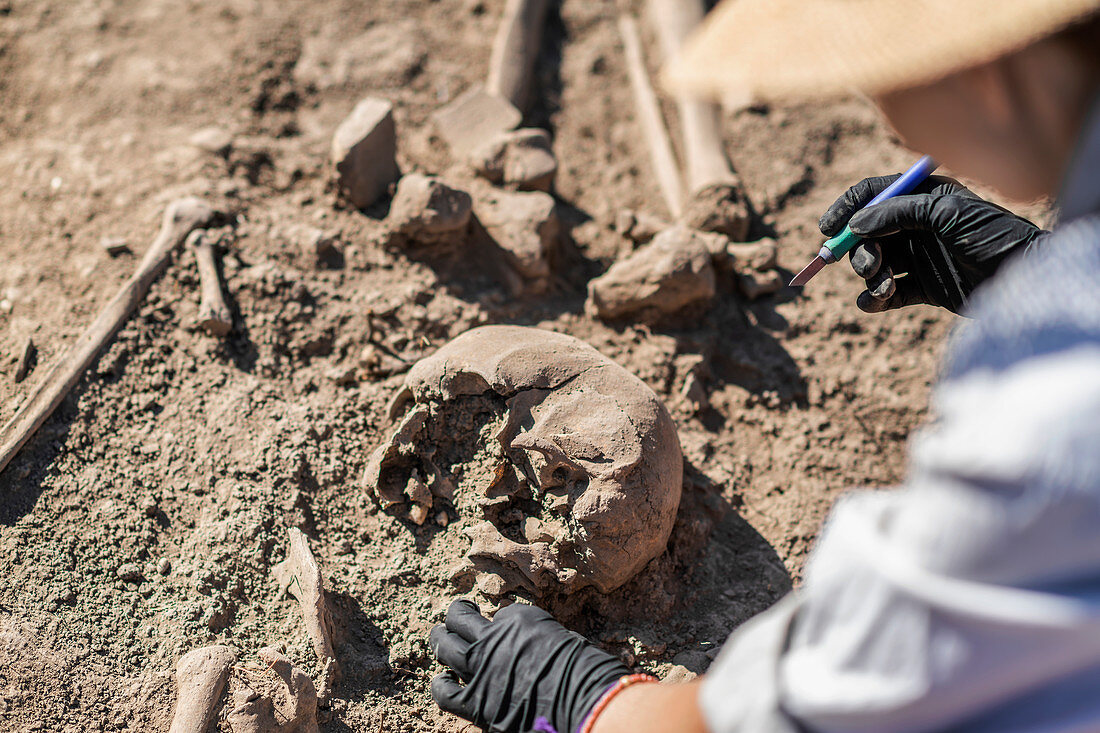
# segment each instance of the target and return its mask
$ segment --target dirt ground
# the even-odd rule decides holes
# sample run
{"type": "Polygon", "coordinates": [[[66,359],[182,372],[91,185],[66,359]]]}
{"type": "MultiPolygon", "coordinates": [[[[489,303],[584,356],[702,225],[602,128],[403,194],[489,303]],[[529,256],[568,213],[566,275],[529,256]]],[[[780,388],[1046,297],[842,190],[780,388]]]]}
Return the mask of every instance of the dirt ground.
{"type": "MultiPolygon", "coordinates": [[[[687,464],[684,497],[668,551],[613,594],[546,599],[570,625],[644,669],[663,675],[674,662],[702,672],[730,630],[792,588],[830,504],[848,488],[890,486],[904,475],[907,436],[922,421],[937,354],[954,317],[930,308],[868,317],[854,308],[858,282],[846,266],[831,267],[806,288],[748,303],[727,292],[702,316],[664,327],[608,326],[584,314],[585,283],[630,248],[613,226],[623,207],[665,216],[630,94],[615,17],[630,3],[566,1],[552,16],[538,71],[540,97],[527,122],[551,129],[560,167],[555,193],[575,251],[548,295],[518,299],[485,274],[387,248],[382,225],[388,202],[359,213],[338,202],[327,150],[334,128],[360,98],[371,93],[394,101],[401,169],[465,178],[432,128],[430,113],[483,77],[503,0],[5,0],[0,9],[0,331],[0,423],[4,421],[136,266],[169,200],[191,194],[207,198],[233,215],[224,271],[239,325],[224,342],[197,329],[198,273],[191,254],[180,255],[103,357],[0,478],[0,728],[6,731],[167,730],[174,698],[173,665],[183,652],[210,643],[230,644],[248,661],[267,644],[285,643],[288,656],[312,674],[318,670],[294,601],[281,596],[270,570],[285,555],[288,526],[305,531],[327,577],[339,635],[336,653],[345,674],[320,712],[323,731],[459,731],[464,724],[437,711],[428,694],[427,632],[456,591],[450,571],[469,546],[461,523],[421,527],[380,510],[359,484],[366,458],[387,430],[386,405],[403,374],[366,375],[357,362],[369,341],[408,364],[473,326],[492,323],[534,325],[579,336],[640,377],[664,400],[676,421],[687,464]],[[232,152],[219,158],[187,143],[193,132],[214,125],[233,134],[232,152]],[[683,380],[701,362],[711,406],[697,415],[681,394],[683,380]],[[341,255],[319,263],[302,246],[313,227],[337,238],[341,255]],[[36,370],[16,383],[14,353],[29,334],[38,348],[36,370]],[[107,255],[103,238],[124,238],[133,254],[107,255]]],[[[901,170],[912,160],[863,100],[755,108],[725,115],[727,148],[758,214],[754,234],[776,236],[784,269],[797,270],[817,249],[816,217],[845,187],[866,175],[901,170]]]]}

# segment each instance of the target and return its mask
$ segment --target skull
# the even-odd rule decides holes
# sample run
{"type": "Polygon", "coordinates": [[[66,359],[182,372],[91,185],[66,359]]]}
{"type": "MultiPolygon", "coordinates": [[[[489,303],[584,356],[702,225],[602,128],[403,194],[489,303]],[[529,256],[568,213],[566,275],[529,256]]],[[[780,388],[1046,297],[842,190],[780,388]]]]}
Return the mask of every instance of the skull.
{"type": "Polygon", "coordinates": [[[518,587],[539,594],[552,590],[568,593],[590,585],[605,593],[622,585],[664,550],[675,518],[682,485],[682,457],[674,423],[658,397],[640,380],[578,338],[533,328],[488,325],[464,333],[412,367],[391,407],[391,417],[402,416],[388,440],[373,451],[363,481],[383,507],[408,506],[407,516],[418,525],[428,521],[434,508],[436,521],[445,524],[449,506],[465,521],[464,531],[474,540],[467,556],[478,576],[478,587],[493,596],[518,587]]]}

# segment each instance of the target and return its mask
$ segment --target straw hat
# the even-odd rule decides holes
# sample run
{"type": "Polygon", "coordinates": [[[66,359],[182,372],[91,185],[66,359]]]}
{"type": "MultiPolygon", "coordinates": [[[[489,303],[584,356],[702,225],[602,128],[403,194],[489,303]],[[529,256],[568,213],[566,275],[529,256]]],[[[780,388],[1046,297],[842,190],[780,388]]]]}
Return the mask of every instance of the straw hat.
{"type": "Polygon", "coordinates": [[[758,99],[831,96],[855,89],[873,94],[919,85],[1018,50],[1100,10],[1100,0],[724,0],[707,18],[680,54],[665,70],[664,85],[676,92],[714,98],[728,93],[749,94],[758,99]]]}

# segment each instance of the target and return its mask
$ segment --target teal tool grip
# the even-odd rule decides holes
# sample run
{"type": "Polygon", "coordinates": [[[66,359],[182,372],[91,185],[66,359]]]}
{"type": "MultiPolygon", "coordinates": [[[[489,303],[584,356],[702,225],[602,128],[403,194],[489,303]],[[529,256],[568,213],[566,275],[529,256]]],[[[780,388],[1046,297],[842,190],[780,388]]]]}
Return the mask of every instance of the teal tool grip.
{"type": "Polygon", "coordinates": [[[851,250],[857,244],[861,241],[861,238],[853,233],[851,229],[846,225],[842,232],[824,243],[823,248],[827,249],[831,252],[834,259],[838,259],[851,250]]]}

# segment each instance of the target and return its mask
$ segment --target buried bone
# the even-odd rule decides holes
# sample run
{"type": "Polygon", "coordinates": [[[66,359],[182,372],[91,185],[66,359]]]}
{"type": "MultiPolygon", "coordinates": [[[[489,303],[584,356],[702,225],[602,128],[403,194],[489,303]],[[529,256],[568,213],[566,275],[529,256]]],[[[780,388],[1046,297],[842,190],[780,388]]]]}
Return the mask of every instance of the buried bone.
{"type": "Polygon", "coordinates": [[[273,574],[281,589],[298,600],[302,612],[303,622],[315,652],[324,669],[322,687],[323,693],[339,672],[332,641],[332,622],[324,591],[322,574],[304,535],[299,529],[291,527],[288,531],[289,544],[286,558],[274,567],[273,574]]]}
{"type": "Polygon", "coordinates": [[[176,670],[178,693],[174,714],[169,733],[205,733],[215,713],[224,691],[231,667],[238,657],[232,648],[224,646],[210,646],[190,651],[179,660],[176,670]]]}
{"type": "Polygon", "coordinates": [[[319,729],[317,719],[318,693],[313,682],[307,674],[293,664],[284,654],[272,647],[266,647],[258,651],[258,656],[277,677],[281,686],[271,695],[264,695],[245,686],[234,693],[234,706],[226,718],[233,733],[317,733],[319,729]]]}
{"type": "Polygon", "coordinates": [[[521,588],[539,594],[554,590],[568,593],[590,585],[605,593],[622,585],[665,549],[681,492],[682,458],[674,424],[663,404],[643,382],[578,338],[533,328],[488,326],[467,331],[412,367],[392,408],[402,416],[388,439],[372,453],[363,482],[383,507],[424,506],[428,499],[416,486],[417,498],[406,494],[414,470],[437,500],[449,494],[458,513],[479,520],[468,532],[473,542],[467,558],[479,574],[478,587],[491,593],[521,588]],[[491,467],[472,471],[446,458],[448,453],[481,455],[491,467]],[[464,434],[455,435],[454,425],[465,425],[464,434]],[[444,438],[455,444],[449,448],[439,445],[444,438]],[[474,413],[492,417],[472,420],[474,413]]]}
{"type": "Polygon", "coordinates": [[[187,241],[188,248],[194,252],[200,278],[201,298],[197,324],[210,335],[220,337],[227,335],[232,329],[232,319],[231,312],[223,294],[223,284],[216,259],[215,244],[208,232],[204,230],[196,230],[189,235],[187,241]]]}

